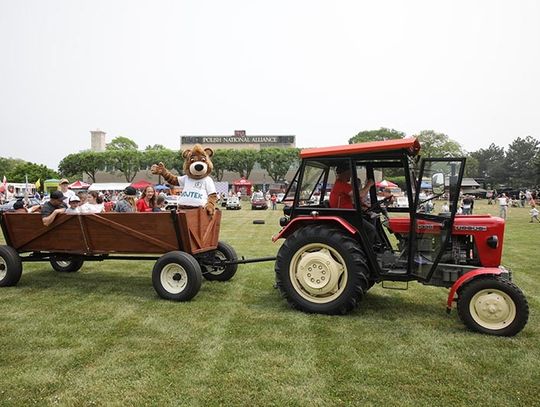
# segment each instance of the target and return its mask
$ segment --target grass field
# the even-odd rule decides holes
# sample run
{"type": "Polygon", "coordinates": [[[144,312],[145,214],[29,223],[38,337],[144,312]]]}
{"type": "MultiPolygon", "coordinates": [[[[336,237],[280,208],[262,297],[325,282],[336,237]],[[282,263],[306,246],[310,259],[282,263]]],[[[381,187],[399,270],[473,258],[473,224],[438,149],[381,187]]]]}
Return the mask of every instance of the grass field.
{"type": "MultiPolygon", "coordinates": [[[[528,296],[531,317],[525,329],[514,338],[491,337],[467,331],[455,313],[445,314],[446,289],[411,284],[408,291],[385,290],[375,285],[359,308],[348,316],[307,315],[290,309],[274,288],[273,262],[239,266],[239,273],[228,283],[204,282],[200,293],[189,303],[173,303],[156,296],[151,283],[152,262],[117,262],[87,263],[79,273],[55,273],[48,263],[26,264],[19,286],[0,289],[0,406],[60,405],[64,406],[123,405],[190,406],[346,406],[367,405],[390,406],[540,406],[540,285],[539,248],[540,224],[529,224],[528,209],[512,208],[507,223],[503,263],[514,271],[514,280],[528,296]]],[[[278,244],[271,243],[271,236],[279,230],[277,222],[281,211],[224,211],[221,236],[246,258],[276,255],[278,244]],[[252,225],[252,219],[266,219],[266,225],[252,225]]],[[[496,213],[497,207],[477,202],[475,213],[496,213]]]]}

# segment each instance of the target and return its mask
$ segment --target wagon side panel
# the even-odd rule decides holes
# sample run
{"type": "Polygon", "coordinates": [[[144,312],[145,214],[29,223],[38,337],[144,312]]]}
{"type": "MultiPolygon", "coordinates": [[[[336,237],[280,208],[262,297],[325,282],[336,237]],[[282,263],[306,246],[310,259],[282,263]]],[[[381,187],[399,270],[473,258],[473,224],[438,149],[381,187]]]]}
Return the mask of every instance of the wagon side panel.
{"type": "Polygon", "coordinates": [[[57,220],[51,225],[47,227],[43,225],[40,214],[7,213],[2,216],[5,230],[9,237],[7,240],[13,248],[19,252],[39,251],[62,252],[71,252],[82,253],[86,251],[81,225],[77,216],[59,215],[57,220]]]}
{"type": "Polygon", "coordinates": [[[106,213],[84,216],[86,234],[90,252],[95,253],[139,253],[158,254],[181,249],[170,213],[106,213]]]}

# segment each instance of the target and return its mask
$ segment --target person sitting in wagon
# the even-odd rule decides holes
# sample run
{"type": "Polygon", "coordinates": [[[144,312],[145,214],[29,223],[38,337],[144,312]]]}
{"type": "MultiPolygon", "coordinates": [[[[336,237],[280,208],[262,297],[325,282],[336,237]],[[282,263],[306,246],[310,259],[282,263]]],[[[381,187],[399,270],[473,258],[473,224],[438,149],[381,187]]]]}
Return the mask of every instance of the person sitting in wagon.
{"type": "Polygon", "coordinates": [[[41,210],[42,221],[45,226],[48,226],[53,223],[57,215],[66,211],[67,205],[62,201],[66,198],[61,191],[57,190],[58,191],[53,191],[50,195],[50,200],[43,204],[41,210]]]}

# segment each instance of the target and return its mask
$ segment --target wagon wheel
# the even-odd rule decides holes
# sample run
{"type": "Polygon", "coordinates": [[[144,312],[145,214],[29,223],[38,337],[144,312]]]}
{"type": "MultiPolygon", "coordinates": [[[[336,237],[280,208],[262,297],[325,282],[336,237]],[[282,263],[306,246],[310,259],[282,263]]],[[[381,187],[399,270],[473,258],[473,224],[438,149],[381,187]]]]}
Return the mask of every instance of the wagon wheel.
{"type": "MultiPolygon", "coordinates": [[[[231,264],[223,266],[216,266],[207,263],[205,264],[201,264],[204,278],[211,281],[228,281],[234,276],[237,270],[238,266],[237,264],[231,264]]],[[[211,253],[211,261],[232,261],[237,260],[237,255],[233,247],[223,241],[219,241],[217,249],[211,253]]]]}
{"type": "Polygon", "coordinates": [[[84,263],[83,259],[77,257],[65,256],[58,255],[51,258],[50,263],[54,270],[61,272],[78,272],[84,263]]]}
{"type": "Polygon", "coordinates": [[[457,301],[458,314],[463,322],[469,329],[483,333],[500,336],[513,336],[520,332],[527,323],[529,312],[529,307],[526,299],[521,290],[511,282],[498,277],[487,277],[475,279],[465,285],[460,292],[457,301]]]}
{"type": "Polygon", "coordinates": [[[201,269],[194,257],[187,253],[178,251],[173,251],[161,256],[155,263],[152,274],[152,280],[153,286],[159,296],[165,299],[177,301],[187,301],[193,298],[198,292],[202,283],[202,276],[201,269]]]}
{"type": "Polygon", "coordinates": [[[19,281],[21,277],[22,271],[22,263],[20,258],[16,250],[9,246],[2,245],[4,246],[0,246],[0,287],[15,286],[19,281]]]}

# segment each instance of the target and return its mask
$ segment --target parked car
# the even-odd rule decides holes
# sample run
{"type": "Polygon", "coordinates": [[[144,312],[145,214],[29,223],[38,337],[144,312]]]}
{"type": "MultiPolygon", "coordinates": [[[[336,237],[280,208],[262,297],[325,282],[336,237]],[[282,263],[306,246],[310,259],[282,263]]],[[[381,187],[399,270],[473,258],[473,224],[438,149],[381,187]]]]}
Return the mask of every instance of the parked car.
{"type": "MultiPolygon", "coordinates": [[[[0,212],[4,212],[13,210],[13,207],[16,201],[21,200],[25,200],[22,198],[14,198],[8,202],[1,205],[0,206],[0,212]]],[[[33,197],[28,197],[26,203],[27,201],[27,207],[31,207],[36,205],[40,205],[40,201],[33,197]]]]}
{"type": "Polygon", "coordinates": [[[240,210],[241,208],[240,199],[236,196],[232,196],[227,198],[226,209],[229,210],[240,210]]]}
{"type": "Polygon", "coordinates": [[[258,210],[256,209],[264,210],[268,209],[268,204],[265,198],[263,197],[258,196],[254,196],[251,201],[251,206],[252,210],[258,210]]]}

